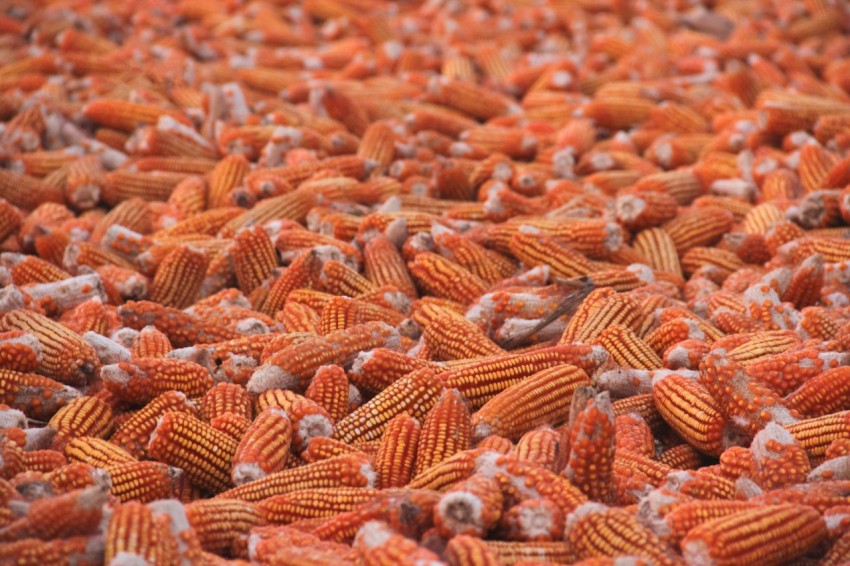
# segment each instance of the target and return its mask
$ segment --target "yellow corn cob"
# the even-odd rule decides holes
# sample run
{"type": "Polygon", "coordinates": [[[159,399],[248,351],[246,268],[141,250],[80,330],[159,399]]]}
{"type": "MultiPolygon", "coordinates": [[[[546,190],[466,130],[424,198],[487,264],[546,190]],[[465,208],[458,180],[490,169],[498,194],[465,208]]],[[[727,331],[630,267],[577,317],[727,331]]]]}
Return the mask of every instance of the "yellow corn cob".
{"type": "Polygon", "coordinates": [[[636,326],[636,322],[640,313],[637,301],[631,295],[615,294],[607,298],[601,299],[587,314],[587,318],[580,322],[580,326],[574,326],[572,321],[565,331],[560,340],[561,344],[574,341],[581,342],[588,342],[600,335],[602,331],[617,323],[631,329],[636,326]]]}
{"type": "Polygon", "coordinates": [[[68,463],[63,453],[55,450],[31,450],[23,453],[23,464],[28,471],[43,472],[48,473],[68,463]]]}
{"type": "Polygon", "coordinates": [[[187,414],[176,412],[166,412],[159,420],[147,447],[148,453],[160,461],[183,469],[194,485],[215,493],[221,492],[231,486],[230,467],[238,445],[236,440],[187,414]]]}
{"type": "Polygon", "coordinates": [[[657,369],[662,367],[662,360],[650,346],[642,340],[629,328],[619,324],[606,327],[591,343],[601,346],[609,352],[613,360],[623,367],[643,369],[657,369]]]}
{"type": "Polygon", "coordinates": [[[304,451],[312,439],[331,435],[333,427],[333,422],[329,414],[321,406],[310,400],[289,390],[268,390],[261,394],[258,400],[258,407],[264,410],[270,407],[277,407],[284,410],[291,422],[291,448],[298,452],[304,451]]]}
{"type": "Polygon", "coordinates": [[[476,460],[485,450],[473,449],[457,453],[415,476],[406,487],[413,489],[425,489],[437,491],[441,491],[457,482],[467,478],[475,472],[476,460]]]}

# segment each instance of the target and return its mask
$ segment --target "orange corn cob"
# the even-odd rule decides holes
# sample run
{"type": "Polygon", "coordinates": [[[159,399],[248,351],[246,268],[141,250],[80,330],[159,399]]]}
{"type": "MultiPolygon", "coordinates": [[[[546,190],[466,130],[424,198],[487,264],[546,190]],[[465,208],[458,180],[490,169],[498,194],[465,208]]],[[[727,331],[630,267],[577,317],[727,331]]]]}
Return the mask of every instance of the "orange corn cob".
{"type": "Polygon", "coordinates": [[[482,474],[475,474],[467,479],[457,484],[443,494],[434,510],[434,523],[439,532],[447,538],[461,534],[483,536],[496,525],[501,516],[503,503],[503,498],[497,481],[482,474]]]}
{"type": "Polygon", "coordinates": [[[231,190],[239,185],[242,181],[249,168],[249,163],[242,155],[229,155],[220,161],[211,172],[209,180],[208,208],[216,208],[228,205],[228,194],[231,190]]]}
{"type": "Polygon", "coordinates": [[[569,416],[572,394],[579,387],[590,384],[586,374],[577,367],[564,364],[542,370],[505,389],[485,403],[471,418],[474,439],[482,439],[494,433],[515,440],[526,432],[542,424],[555,424],[564,421],[569,416]]]}
{"type": "Polygon", "coordinates": [[[828,446],[837,439],[850,438],[850,411],[840,411],[832,414],[802,420],[785,426],[786,430],[797,440],[806,451],[813,466],[822,462],[828,446]]]}
{"type": "Polygon", "coordinates": [[[151,435],[157,426],[157,420],[167,412],[172,411],[186,412],[193,415],[197,415],[197,409],[193,403],[189,401],[184,393],[170,390],[154,398],[141,409],[133,414],[116,426],[116,430],[109,440],[135,458],[140,458],[147,453],[147,445],[151,435]]]}
{"type": "Polygon", "coordinates": [[[445,549],[445,558],[450,566],[496,566],[501,563],[494,552],[488,548],[488,544],[478,537],[463,535],[458,535],[450,539],[445,549]]]}
{"type": "Polygon", "coordinates": [[[110,492],[121,501],[137,500],[144,503],[167,498],[171,496],[175,471],[162,463],[144,461],[146,462],[128,462],[110,465],[105,468],[109,476],[111,485],[110,492]]]}
{"type": "Polygon", "coordinates": [[[193,484],[216,493],[226,490],[231,484],[230,467],[238,445],[236,440],[187,414],[172,411],[166,413],[159,419],[147,448],[149,454],[160,461],[183,469],[193,484]]]}
{"type": "MultiPolygon", "coordinates": [[[[327,436],[315,436],[310,438],[305,449],[298,455],[304,462],[311,463],[346,454],[366,451],[359,449],[360,444],[353,446],[327,436]]],[[[294,460],[294,456],[289,459],[294,460]]]]}
{"type": "Polygon", "coordinates": [[[270,497],[260,502],[255,505],[269,523],[287,524],[306,519],[324,518],[351,511],[375,499],[379,494],[378,490],[365,487],[336,487],[332,488],[308,488],[270,497]]]}
{"type": "Polygon", "coordinates": [[[523,542],[543,542],[554,541],[562,538],[565,524],[565,518],[559,508],[549,501],[538,499],[527,499],[508,509],[502,516],[499,529],[508,540],[523,542]]]}
{"type": "Polygon", "coordinates": [[[87,396],[75,399],[64,406],[49,420],[48,426],[57,432],[52,444],[56,449],[63,448],[70,439],[86,436],[91,436],[102,438],[108,435],[112,428],[113,411],[109,404],[97,397],[87,396]]]}
{"type": "Polygon", "coordinates": [[[615,294],[607,298],[603,299],[589,309],[585,320],[572,320],[564,332],[559,343],[564,344],[570,342],[589,342],[601,334],[604,329],[616,324],[620,324],[628,328],[634,325],[639,315],[639,304],[631,295],[615,294]]]}
{"type": "Polygon", "coordinates": [[[39,499],[31,503],[25,515],[2,530],[1,540],[8,542],[31,537],[46,540],[93,534],[103,517],[103,510],[108,494],[107,485],[98,485],[92,487],[70,491],[57,496],[39,499]]]}
{"type": "Polygon", "coordinates": [[[6,314],[0,322],[4,331],[18,330],[32,334],[38,339],[41,346],[42,360],[38,368],[40,374],[64,383],[79,385],[87,383],[99,366],[98,358],[94,350],[79,336],[58,323],[32,311],[16,310],[6,314]]]}
{"type": "Polygon", "coordinates": [[[601,346],[609,352],[615,362],[624,367],[647,369],[656,369],[662,367],[662,360],[650,346],[636,335],[632,330],[625,326],[617,324],[604,329],[591,343],[601,346]]]}
{"type": "Polygon", "coordinates": [[[277,472],[260,479],[221,493],[220,497],[254,502],[258,502],[274,496],[281,495],[303,489],[345,487],[372,487],[374,483],[374,472],[367,456],[360,452],[356,452],[277,472]]]}
{"type": "Polygon", "coordinates": [[[456,453],[470,448],[471,436],[469,410],[465,400],[456,389],[447,389],[441,395],[434,406],[428,412],[422,426],[417,452],[415,473],[418,474],[456,453]]]}
{"type": "Polygon", "coordinates": [[[634,243],[634,248],[646,257],[650,266],[657,270],[681,276],[682,272],[675,241],[663,228],[648,228],[639,232],[635,238],[634,243]]]}
{"type": "Polygon", "coordinates": [[[445,360],[464,359],[503,354],[507,353],[483,333],[478,326],[464,318],[451,313],[446,315],[437,317],[427,325],[423,334],[428,346],[429,350],[436,359],[445,360]]]}
{"type": "Polygon", "coordinates": [[[691,530],[682,542],[683,556],[690,561],[709,559],[718,564],[735,564],[746,563],[777,564],[801,555],[820,542],[826,535],[826,528],[823,520],[813,508],[795,505],[763,506],[757,509],[743,511],[704,523],[691,530]],[[727,543],[734,538],[737,543],[733,546],[727,543]]]}
{"type": "Polygon", "coordinates": [[[258,225],[241,230],[234,239],[233,257],[235,274],[240,288],[246,295],[250,293],[269,277],[278,264],[278,260],[273,242],[264,229],[258,225]]]}
{"type": "Polygon", "coordinates": [[[28,471],[45,472],[49,472],[67,464],[67,460],[62,453],[54,450],[34,450],[23,453],[23,464],[28,471]]]}
{"type": "Polygon", "coordinates": [[[409,270],[418,286],[428,293],[436,296],[453,300],[465,304],[469,304],[486,291],[486,285],[482,280],[459,265],[436,254],[429,252],[422,252],[417,255],[412,262],[407,263],[409,270]]]}
{"type": "Polygon", "coordinates": [[[48,378],[32,373],[24,373],[3,369],[0,372],[0,393],[6,404],[15,409],[23,411],[32,418],[43,419],[48,419],[53,415],[63,406],[72,400],[80,397],[80,393],[75,389],[48,378]]]}
{"type": "Polygon", "coordinates": [[[228,412],[251,420],[252,416],[251,400],[246,391],[241,386],[229,383],[217,383],[204,394],[201,403],[201,416],[204,421],[209,422],[215,418],[228,412]]]}
{"type": "Polygon", "coordinates": [[[136,458],[113,442],[92,436],[84,436],[70,439],[64,448],[64,453],[71,462],[83,462],[101,468],[105,468],[109,465],[120,464],[136,461],[136,458]]]}
{"type": "Polygon", "coordinates": [[[129,301],[117,309],[118,313],[126,326],[139,330],[151,324],[167,335],[174,347],[179,348],[219,342],[236,338],[237,334],[234,330],[207,324],[204,321],[176,309],[165,307],[149,301],[129,301]]]}
{"type": "Polygon", "coordinates": [[[784,398],[785,402],[789,409],[796,410],[805,418],[810,418],[824,416],[836,413],[846,406],[845,396],[848,395],[844,391],[847,386],[850,369],[844,366],[827,370],[807,380],[797,389],[784,398]]]}
{"type": "Polygon", "coordinates": [[[570,545],[576,559],[623,555],[639,556],[655,564],[674,564],[675,560],[655,533],[639,522],[637,518],[622,509],[613,508],[609,509],[597,504],[587,504],[580,507],[568,518],[565,538],[570,545]]]}
{"type": "Polygon", "coordinates": [[[393,383],[372,399],[348,415],[335,426],[334,437],[349,443],[359,440],[373,440],[380,437],[390,419],[396,415],[405,412],[418,419],[423,419],[436,402],[442,388],[440,382],[431,370],[424,369],[415,371],[393,383]]]}
{"type": "Polygon", "coordinates": [[[727,420],[718,402],[698,383],[676,373],[672,373],[653,380],[652,395],[658,411],[668,424],[691,445],[708,454],[719,455],[724,449],[729,439],[726,432],[727,420]]]}
{"type": "Polygon", "coordinates": [[[566,344],[558,346],[516,354],[510,354],[474,361],[441,374],[440,377],[446,387],[458,389],[469,402],[472,408],[479,408],[503,390],[542,370],[561,364],[571,364],[586,372],[593,372],[607,355],[596,347],[574,344],[566,344]]]}
{"type": "Polygon", "coordinates": [[[236,538],[249,532],[252,528],[264,525],[265,521],[262,513],[254,504],[244,501],[219,498],[197,501],[185,506],[185,514],[189,524],[196,535],[201,547],[208,552],[220,553],[228,551],[236,538]]]}
{"type": "Polygon", "coordinates": [[[283,469],[287,460],[292,434],[292,424],[284,411],[273,407],[269,407],[258,414],[256,418],[246,431],[239,444],[234,455],[231,475],[234,485],[239,485],[256,480],[283,469]]]}
{"type": "Polygon", "coordinates": [[[382,436],[375,460],[376,471],[378,475],[378,483],[381,488],[401,487],[409,483],[413,475],[421,433],[421,428],[417,420],[405,413],[401,413],[390,420],[382,436]]]}
{"type": "Polygon", "coordinates": [[[305,450],[312,438],[330,436],[332,432],[333,422],[328,413],[320,406],[314,402],[291,391],[285,390],[268,390],[261,394],[258,400],[258,408],[264,410],[269,407],[278,407],[284,410],[291,422],[292,428],[291,440],[293,449],[299,452],[305,450]]]}
{"type": "Polygon", "coordinates": [[[564,464],[564,456],[561,445],[561,434],[550,426],[541,426],[522,435],[513,449],[513,454],[520,460],[531,462],[555,472],[560,472],[564,464]]]}
{"type": "Polygon", "coordinates": [[[199,364],[186,360],[171,358],[139,358],[129,362],[123,362],[103,367],[101,373],[106,389],[127,402],[145,404],[157,396],[172,390],[180,391],[190,396],[198,396],[207,392],[213,385],[213,381],[208,370],[199,364]]]}
{"type": "Polygon", "coordinates": [[[349,382],[344,370],[339,366],[335,365],[321,366],[312,379],[305,393],[305,397],[315,402],[327,411],[330,417],[335,421],[342,419],[348,414],[350,387],[349,382]]]}
{"type": "Polygon", "coordinates": [[[106,530],[104,543],[105,545],[104,560],[108,563],[115,560],[120,554],[120,558],[145,560],[151,563],[168,560],[172,558],[168,544],[177,544],[155,519],[154,514],[148,507],[138,502],[132,501],[123,504],[117,507],[110,518],[106,530]]]}
{"type": "Polygon", "coordinates": [[[188,247],[181,246],[168,254],[159,266],[153,279],[150,291],[150,300],[169,307],[184,308],[195,302],[209,264],[206,254],[188,247]]]}

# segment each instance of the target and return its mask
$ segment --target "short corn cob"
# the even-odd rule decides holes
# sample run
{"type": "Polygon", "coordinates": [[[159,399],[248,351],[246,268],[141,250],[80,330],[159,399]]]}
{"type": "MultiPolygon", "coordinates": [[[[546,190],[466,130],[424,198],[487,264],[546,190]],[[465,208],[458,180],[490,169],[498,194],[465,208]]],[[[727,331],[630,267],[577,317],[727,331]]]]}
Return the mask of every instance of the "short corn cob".
{"type": "Polygon", "coordinates": [[[461,534],[483,536],[496,525],[501,516],[503,504],[503,498],[498,483],[493,479],[482,474],[475,474],[457,484],[443,494],[434,510],[434,523],[439,532],[447,538],[461,534]]]}
{"type": "MultiPolygon", "coordinates": [[[[570,453],[564,475],[592,500],[603,502],[611,501],[613,496],[611,479],[615,444],[614,416],[608,392],[604,392],[590,398],[584,406],[578,405],[575,419],[571,417],[572,429],[570,435],[570,453]]],[[[573,405],[580,401],[578,397],[574,397],[573,405]]]]}
{"type": "Polygon", "coordinates": [[[124,401],[141,404],[148,403],[157,396],[170,391],[179,391],[190,396],[200,396],[213,386],[213,380],[206,368],[191,361],[171,358],[139,358],[129,362],[124,362],[103,367],[101,373],[106,388],[124,401]]]}
{"type": "Polygon", "coordinates": [[[168,391],[154,398],[141,409],[116,426],[116,430],[109,440],[135,458],[141,458],[147,454],[147,446],[151,436],[156,428],[158,419],[167,412],[172,411],[186,412],[194,416],[198,415],[197,407],[188,399],[186,395],[178,391],[168,391]]]}
{"type": "Polygon", "coordinates": [[[186,517],[202,548],[206,551],[220,553],[228,551],[236,538],[249,532],[252,528],[264,525],[265,521],[262,513],[254,504],[244,501],[219,498],[197,501],[185,506],[186,517]]]}

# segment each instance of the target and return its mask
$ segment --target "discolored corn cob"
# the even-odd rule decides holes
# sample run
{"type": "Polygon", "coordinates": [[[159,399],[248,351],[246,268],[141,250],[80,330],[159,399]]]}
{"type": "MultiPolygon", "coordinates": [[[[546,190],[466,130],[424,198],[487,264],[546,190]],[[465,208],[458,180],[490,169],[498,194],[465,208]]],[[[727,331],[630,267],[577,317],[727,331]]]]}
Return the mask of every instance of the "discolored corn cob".
{"type": "Polygon", "coordinates": [[[230,467],[238,445],[237,441],[188,414],[170,411],[164,414],[159,419],[147,447],[148,453],[159,461],[183,469],[194,485],[215,493],[223,491],[231,486],[230,467]]]}
{"type": "Polygon", "coordinates": [[[709,521],[692,529],[682,542],[683,555],[687,561],[710,560],[717,564],[776,564],[802,555],[826,537],[826,528],[823,520],[815,510],[809,507],[794,505],[766,506],[744,511],[709,521]]]}
{"type": "Polygon", "coordinates": [[[247,386],[248,392],[257,393],[273,388],[295,388],[303,390],[307,385],[308,381],[319,367],[330,364],[343,364],[360,351],[383,347],[391,347],[397,340],[397,331],[384,323],[371,322],[334,332],[323,337],[317,337],[279,350],[264,360],[264,364],[255,371],[247,386]]]}
{"type": "MultiPolygon", "coordinates": [[[[614,416],[608,392],[604,392],[589,398],[584,406],[578,405],[575,419],[571,418],[572,428],[570,435],[570,453],[564,475],[592,500],[603,502],[613,501],[613,494],[611,480],[615,445],[614,416]]],[[[582,399],[574,396],[573,404],[580,403],[582,399]]]]}
{"type": "Polygon", "coordinates": [[[41,362],[42,355],[40,343],[36,337],[32,334],[21,331],[11,331],[0,334],[0,368],[26,373],[36,370],[41,362]]]}
{"type": "Polygon", "coordinates": [[[531,462],[555,472],[560,472],[565,462],[565,457],[561,444],[561,434],[550,426],[541,426],[522,435],[513,450],[513,454],[520,460],[531,462]]]}
{"type": "Polygon", "coordinates": [[[149,301],[129,301],[118,308],[118,313],[126,326],[139,330],[151,324],[167,335],[174,347],[178,348],[194,346],[198,344],[209,344],[237,338],[238,334],[234,330],[204,323],[202,320],[176,309],[165,307],[149,301]]]}
{"type": "Polygon", "coordinates": [[[376,471],[378,478],[377,483],[382,489],[405,486],[411,481],[415,470],[414,465],[417,461],[417,454],[421,455],[419,444],[421,433],[421,428],[418,421],[406,413],[401,413],[391,419],[383,433],[375,460],[376,471]]]}
{"type": "Polygon", "coordinates": [[[0,531],[0,540],[7,542],[31,537],[46,540],[93,534],[103,517],[103,508],[108,496],[107,485],[97,485],[92,487],[70,491],[54,497],[44,498],[33,501],[28,508],[26,514],[0,531]]]}
{"type": "Polygon", "coordinates": [[[239,485],[256,480],[283,469],[287,461],[292,435],[292,424],[284,411],[273,407],[269,407],[258,414],[245,433],[238,445],[233,458],[231,477],[234,485],[239,485]]]}
{"type": "Polygon", "coordinates": [[[538,499],[528,499],[515,505],[503,513],[500,523],[499,530],[509,540],[523,542],[545,542],[558,540],[564,535],[565,517],[558,507],[549,501],[538,499]]]}
{"type": "Polygon", "coordinates": [[[330,436],[333,431],[333,422],[329,414],[321,406],[310,400],[289,390],[268,390],[261,394],[258,400],[258,407],[264,410],[270,407],[278,407],[284,411],[291,423],[291,449],[300,453],[305,450],[312,439],[330,436]]]}
{"type": "Polygon", "coordinates": [[[501,516],[503,503],[503,498],[498,483],[493,479],[482,474],[476,474],[457,484],[443,494],[434,510],[434,523],[439,532],[447,538],[461,534],[483,536],[496,525],[501,516]]]}
{"type": "Polygon", "coordinates": [[[157,396],[170,391],[179,391],[190,396],[198,396],[207,392],[213,385],[213,381],[207,369],[191,361],[173,358],[139,358],[132,361],[104,366],[101,370],[105,388],[123,400],[131,403],[146,404],[157,396]]]}

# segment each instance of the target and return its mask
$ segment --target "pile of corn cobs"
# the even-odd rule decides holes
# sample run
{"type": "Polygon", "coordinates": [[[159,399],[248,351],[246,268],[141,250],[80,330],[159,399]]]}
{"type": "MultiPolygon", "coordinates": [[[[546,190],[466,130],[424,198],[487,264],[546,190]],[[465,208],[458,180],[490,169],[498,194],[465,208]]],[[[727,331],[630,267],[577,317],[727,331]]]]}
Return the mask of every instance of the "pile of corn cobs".
{"type": "Polygon", "coordinates": [[[671,0],[431,1],[336,0],[8,0],[0,17],[0,506],[0,564],[148,566],[240,564],[731,564],[840,564],[850,561],[850,100],[850,10],[840,0],[671,0]]]}

